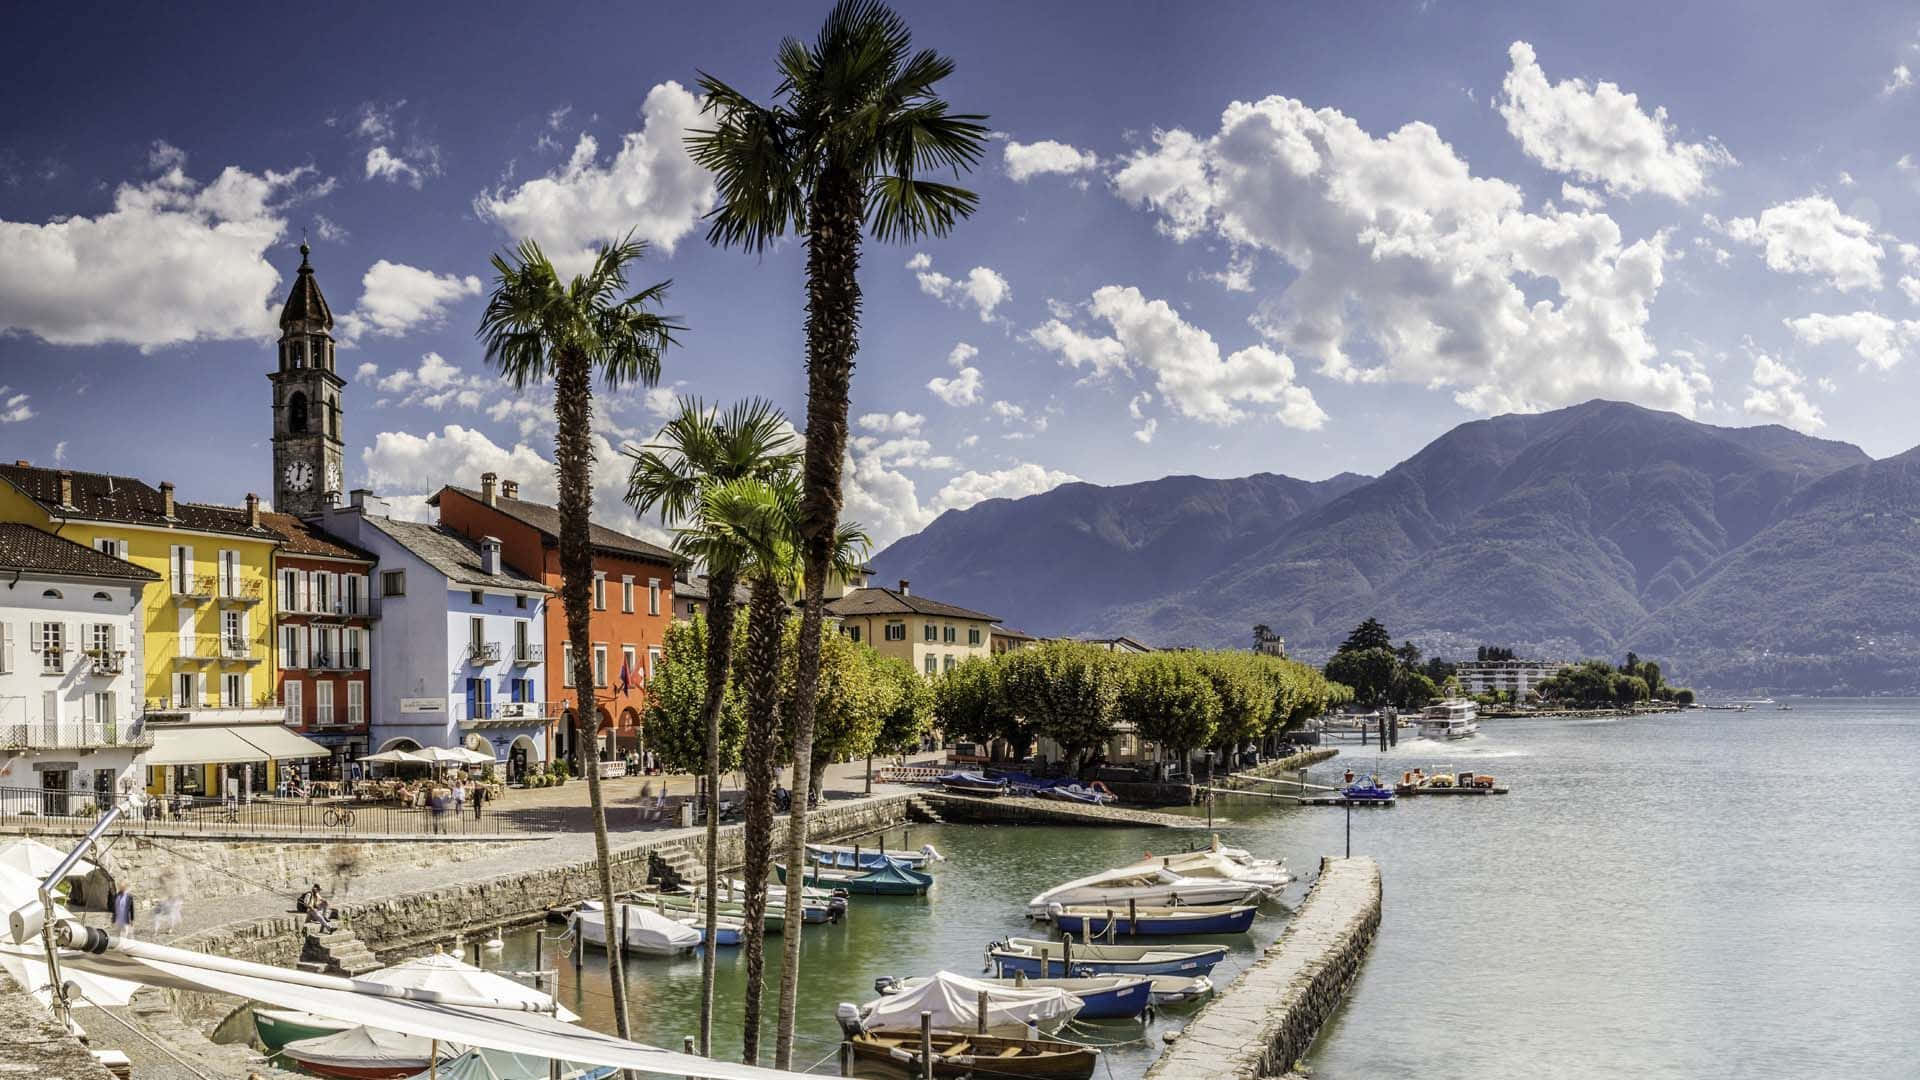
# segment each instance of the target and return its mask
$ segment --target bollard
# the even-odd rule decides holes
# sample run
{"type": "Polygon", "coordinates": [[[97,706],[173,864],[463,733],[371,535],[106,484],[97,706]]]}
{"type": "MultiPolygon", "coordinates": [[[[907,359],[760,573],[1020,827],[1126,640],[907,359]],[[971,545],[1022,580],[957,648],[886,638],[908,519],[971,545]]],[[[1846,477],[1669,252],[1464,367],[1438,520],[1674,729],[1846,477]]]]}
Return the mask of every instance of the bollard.
{"type": "Polygon", "coordinates": [[[1106,912],[1105,932],[1110,942],[1117,931],[1117,925],[1112,907],[1107,907],[1106,912]]]}
{"type": "Polygon", "coordinates": [[[1072,977],[1071,957],[1072,953],[1073,935],[1069,933],[1064,935],[1063,946],[1063,968],[1062,977],[1068,978],[1072,977]]]}
{"type": "Polygon", "coordinates": [[[987,1033],[988,1028],[989,990],[982,988],[977,995],[977,1033],[983,1035],[987,1033]]]}
{"type": "Polygon", "coordinates": [[[482,951],[482,943],[476,940],[471,943],[471,952],[472,958],[471,963],[476,967],[481,967],[482,951]]]}
{"type": "Polygon", "coordinates": [[[534,936],[535,950],[535,960],[534,967],[536,971],[544,970],[544,944],[545,932],[544,928],[536,929],[534,936]]]}
{"type": "Polygon", "coordinates": [[[841,1041],[839,1054],[840,1077],[852,1077],[853,1047],[851,1041],[841,1041]]]}
{"type": "Polygon", "coordinates": [[[920,1061],[923,1076],[931,1080],[933,1073],[933,1063],[931,1029],[932,1015],[930,1011],[922,1011],[920,1015],[920,1048],[921,1052],[920,1061]]]}
{"type": "Polygon", "coordinates": [[[1026,975],[1024,971],[1020,970],[1016,970],[1014,977],[1014,984],[1016,988],[1024,988],[1026,981],[1026,975]]]}
{"type": "Polygon", "coordinates": [[[1137,898],[1129,897],[1128,902],[1129,936],[1138,936],[1137,898]]]}
{"type": "Polygon", "coordinates": [[[619,906],[620,924],[619,928],[620,932],[619,943],[623,956],[629,940],[630,922],[630,907],[622,902],[619,906]]]}

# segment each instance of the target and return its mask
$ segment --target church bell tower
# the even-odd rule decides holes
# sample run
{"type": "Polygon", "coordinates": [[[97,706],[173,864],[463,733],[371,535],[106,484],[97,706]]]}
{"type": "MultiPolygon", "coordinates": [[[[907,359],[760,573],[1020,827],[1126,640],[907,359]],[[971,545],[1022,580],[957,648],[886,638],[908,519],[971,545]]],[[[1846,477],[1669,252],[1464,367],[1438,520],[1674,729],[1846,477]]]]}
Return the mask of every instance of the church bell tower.
{"type": "Polygon", "coordinates": [[[297,276],[279,319],[278,368],[268,376],[273,386],[273,509],[305,518],[335,505],[343,489],[342,392],[344,381],[335,371],[335,344],[330,334],[333,318],[308,261],[310,248],[303,242],[297,276]]]}

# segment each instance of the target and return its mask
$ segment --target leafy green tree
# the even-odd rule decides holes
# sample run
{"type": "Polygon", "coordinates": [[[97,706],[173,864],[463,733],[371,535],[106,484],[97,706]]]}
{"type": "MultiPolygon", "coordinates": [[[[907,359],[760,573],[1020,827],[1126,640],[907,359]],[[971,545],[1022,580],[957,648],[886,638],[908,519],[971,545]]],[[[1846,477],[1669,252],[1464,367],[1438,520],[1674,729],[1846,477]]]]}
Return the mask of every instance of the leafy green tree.
{"type": "MultiPolygon", "coordinates": [[[[649,746],[667,771],[698,773],[705,766],[707,725],[705,720],[707,637],[711,625],[703,613],[687,621],[671,623],[664,638],[661,660],[649,685],[645,721],[649,746]]],[[[730,771],[740,766],[746,717],[739,694],[732,686],[724,697],[719,726],[718,753],[723,770],[730,771]]]]}
{"type": "MultiPolygon", "coordinates": [[[[820,645],[821,669],[815,688],[816,729],[807,770],[815,781],[833,760],[862,757],[875,745],[893,697],[890,684],[884,684],[876,672],[878,657],[865,643],[857,643],[832,628],[823,628],[820,645]]],[[[786,722],[784,734],[789,751],[799,745],[790,717],[794,714],[801,685],[797,662],[797,637],[805,632],[803,619],[787,620],[781,680],[781,715],[786,722]]],[[[796,793],[802,769],[796,757],[796,793]]]]}
{"type": "Polygon", "coordinates": [[[1384,626],[1375,618],[1369,617],[1356,627],[1339,647],[1338,652],[1348,652],[1372,649],[1383,649],[1391,652],[1393,648],[1390,636],[1384,626]]]}
{"type": "Polygon", "coordinates": [[[1389,647],[1377,646],[1357,649],[1343,648],[1330,658],[1325,668],[1326,678],[1345,684],[1352,689],[1355,701],[1366,707],[1375,707],[1387,703],[1391,696],[1399,668],[1397,657],[1389,647]]]}
{"type": "MultiPolygon", "coordinates": [[[[1443,695],[1427,676],[1419,671],[1403,670],[1396,674],[1391,694],[1392,705],[1400,709],[1420,709],[1443,695]]],[[[1453,686],[1457,692],[1458,685],[1455,681],[1453,686]]]]}
{"type": "MultiPolygon", "coordinates": [[[[801,522],[805,587],[798,715],[791,717],[800,761],[812,757],[814,685],[820,676],[824,593],[842,501],[842,465],[846,452],[848,403],[859,333],[861,298],[857,269],[865,232],[886,243],[947,234],[977,206],[977,196],[961,187],[929,180],[925,172],[968,170],[983,156],[989,132],[982,116],[952,114],[935,89],[954,69],[953,62],[930,50],[914,51],[906,22],[873,0],[839,0],[811,44],[788,38],[777,53],[777,104],[763,106],[709,74],[698,79],[713,127],[690,132],[688,144],[695,161],[715,175],[721,200],[711,215],[709,241],[759,254],[791,231],[804,235],[807,252],[807,322],[808,413],[801,522]]],[[[774,1067],[791,1068],[801,934],[786,936],[774,1067]]],[[[790,865],[802,865],[806,835],[807,781],[797,774],[788,855],[790,865]]],[[[800,890],[788,892],[788,924],[800,926],[800,890]]]]}
{"type": "Polygon", "coordinates": [[[1649,691],[1646,681],[1639,676],[1616,674],[1610,680],[1610,690],[1613,703],[1626,706],[1649,699],[1649,691]]]}
{"type": "Polygon", "coordinates": [[[1183,653],[1155,653],[1127,658],[1115,703],[1116,721],[1132,723],[1138,736],[1175,752],[1178,761],[1188,762],[1194,750],[1212,744],[1221,709],[1219,695],[1192,655],[1183,653]]]}
{"type": "Polygon", "coordinates": [[[1060,746],[1071,768],[1076,768],[1081,754],[1113,737],[1114,709],[1120,681],[1115,654],[1098,647],[1070,641],[1049,641],[1035,647],[1002,654],[1003,690],[1008,707],[1031,723],[1036,734],[1047,737],[1060,746]]]}
{"type": "Polygon", "coordinates": [[[1275,699],[1274,690],[1260,675],[1261,666],[1256,659],[1237,653],[1201,652],[1194,655],[1198,672],[1209,681],[1220,703],[1220,711],[1211,746],[1227,751],[1263,734],[1272,715],[1275,699]]]}
{"type": "MultiPolygon", "coordinates": [[[[565,283],[535,241],[523,241],[510,258],[494,255],[495,282],[478,330],[488,362],[520,391],[533,384],[553,384],[562,602],[577,691],[571,735],[572,746],[584,748],[597,725],[588,620],[593,569],[590,536],[593,449],[592,384],[596,374],[610,391],[634,382],[650,386],[658,382],[662,356],[682,327],[655,310],[667,293],[665,282],[628,292],[627,269],[644,254],[645,246],[630,239],[601,248],[588,272],[565,283]]],[[[586,768],[602,901],[611,912],[615,903],[604,801],[598,768],[586,768]]],[[[609,978],[617,1031],[622,1039],[631,1035],[621,959],[617,950],[609,953],[609,978]]]]}
{"type": "Polygon", "coordinates": [[[875,754],[905,754],[918,749],[933,725],[935,692],[933,683],[914,671],[910,664],[897,658],[875,657],[873,669],[876,677],[892,685],[892,703],[883,716],[881,728],[873,749],[875,754]]]}
{"type": "Polygon", "coordinates": [[[991,741],[997,739],[1006,741],[1018,759],[1030,754],[1034,736],[1033,726],[1013,708],[1004,690],[1005,657],[1013,654],[1002,654],[996,658],[969,658],[931,680],[936,721],[946,738],[991,741]]]}
{"type": "Polygon", "coordinates": [[[1690,707],[1696,700],[1695,692],[1690,688],[1673,688],[1670,698],[1677,704],[1690,707]]]}

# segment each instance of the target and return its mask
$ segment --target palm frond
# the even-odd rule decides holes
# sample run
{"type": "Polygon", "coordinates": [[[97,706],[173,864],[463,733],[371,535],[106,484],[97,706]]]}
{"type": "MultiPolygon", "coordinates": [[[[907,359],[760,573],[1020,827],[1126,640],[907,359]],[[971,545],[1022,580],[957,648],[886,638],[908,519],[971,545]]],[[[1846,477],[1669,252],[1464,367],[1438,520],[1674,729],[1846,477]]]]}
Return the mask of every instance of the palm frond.
{"type": "Polygon", "coordinates": [[[971,215],[980,201],[974,192],[956,186],[893,176],[880,176],[872,182],[869,189],[871,231],[876,238],[886,242],[906,241],[928,235],[945,237],[960,219],[971,215]]]}

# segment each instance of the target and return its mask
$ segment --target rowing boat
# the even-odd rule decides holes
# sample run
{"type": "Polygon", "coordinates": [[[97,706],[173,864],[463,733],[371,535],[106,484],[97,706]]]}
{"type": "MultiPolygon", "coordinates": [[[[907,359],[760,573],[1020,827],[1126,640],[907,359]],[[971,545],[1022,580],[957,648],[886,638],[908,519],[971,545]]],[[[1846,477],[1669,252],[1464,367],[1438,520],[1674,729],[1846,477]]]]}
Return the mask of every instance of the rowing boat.
{"type": "MultiPolygon", "coordinates": [[[[934,880],[931,876],[890,863],[870,870],[812,867],[805,869],[805,880],[812,885],[827,885],[853,893],[872,895],[915,895],[925,893],[934,880]]],[[[776,863],[775,868],[780,880],[786,882],[789,871],[784,864],[776,863]]]]}
{"type": "Polygon", "coordinates": [[[1226,945],[1183,945],[1171,944],[1135,945],[1087,944],[1040,939],[1012,938],[1005,942],[989,945],[988,964],[1003,978],[1017,973],[1046,978],[1104,974],[1159,975],[1205,975],[1227,954],[1226,945]]]}
{"type": "Polygon", "coordinates": [[[901,850],[889,851],[869,847],[821,844],[807,844],[807,862],[831,867],[875,869],[888,860],[913,870],[927,870],[934,862],[944,862],[945,858],[931,844],[923,845],[916,851],[901,850]]]}
{"type": "Polygon", "coordinates": [[[1053,905],[1049,911],[1050,919],[1060,931],[1090,940],[1106,936],[1126,936],[1137,934],[1168,936],[1246,933],[1258,912],[1255,905],[1199,905],[1114,907],[1093,905],[1068,907],[1053,905]]]}
{"type": "MultiPolygon", "coordinates": [[[[986,1077],[1031,1077],[1049,1080],[1089,1080],[1099,1059],[1099,1050],[1077,1044],[1053,1039],[1016,1038],[945,1031],[931,1033],[934,1077],[959,1077],[971,1074],[986,1077]]],[[[879,1029],[854,1036],[848,1042],[855,1061],[925,1075],[920,1048],[920,1032],[916,1029],[879,1029]]]]}
{"type": "MultiPolygon", "coordinates": [[[[1142,976],[1104,975],[1051,979],[1016,977],[979,978],[970,981],[991,986],[1016,989],[1037,988],[1062,990],[1080,999],[1081,1005],[1075,1018],[1084,1020],[1128,1018],[1140,1016],[1152,999],[1153,978],[1142,976]]],[[[890,976],[883,976],[875,980],[875,990],[884,996],[905,993],[916,989],[927,982],[927,978],[896,979],[890,976]]]]}

